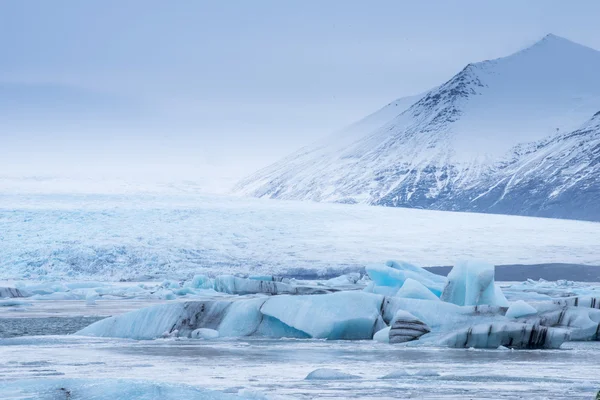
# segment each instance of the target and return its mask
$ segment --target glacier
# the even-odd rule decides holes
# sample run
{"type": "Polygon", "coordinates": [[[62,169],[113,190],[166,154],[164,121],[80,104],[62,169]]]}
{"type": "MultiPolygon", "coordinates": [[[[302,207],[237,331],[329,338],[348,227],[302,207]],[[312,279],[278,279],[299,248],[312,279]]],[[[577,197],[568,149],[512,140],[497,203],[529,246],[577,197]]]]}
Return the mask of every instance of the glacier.
{"type": "MultiPolygon", "coordinates": [[[[423,210],[226,197],[186,195],[156,198],[139,195],[89,195],[84,197],[72,195],[7,195],[0,195],[0,216],[3,228],[0,234],[0,279],[53,282],[60,286],[62,282],[93,281],[188,281],[197,274],[199,285],[219,275],[292,277],[304,279],[325,279],[349,273],[364,272],[365,266],[392,258],[401,258],[422,266],[448,266],[463,258],[484,259],[496,265],[564,262],[577,264],[600,265],[599,225],[575,221],[445,212],[423,210]]],[[[435,288],[441,291],[443,284],[434,280],[435,288]]],[[[404,268],[406,277],[414,271],[404,268]]]]}

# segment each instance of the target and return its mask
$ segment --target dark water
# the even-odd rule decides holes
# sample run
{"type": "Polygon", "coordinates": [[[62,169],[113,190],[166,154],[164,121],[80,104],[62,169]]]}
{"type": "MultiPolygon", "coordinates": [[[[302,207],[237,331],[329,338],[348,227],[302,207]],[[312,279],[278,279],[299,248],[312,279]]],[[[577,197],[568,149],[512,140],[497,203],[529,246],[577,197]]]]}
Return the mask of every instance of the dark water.
{"type": "Polygon", "coordinates": [[[75,317],[55,317],[33,318],[0,318],[0,338],[5,338],[21,336],[58,335],[72,334],[96,321],[104,318],[102,317],[86,317],[79,316],[75,317]]]}
{"type": "MultiPolygon", "coordinates": [[[[499,265],[495,267],[495,279],[498,281],[524,281],[528,279],[538,280],[543,279],[548,281],[565,280],[584,282],[600,282],[600,266],[595,266],[575,264],[557,263],[551,264],[519,265],[499,265]]],[[[452,268],[451,266],[442,266],[440,267],[427,267],[426,269],[436,274],[446,276],[452,268]]]]}

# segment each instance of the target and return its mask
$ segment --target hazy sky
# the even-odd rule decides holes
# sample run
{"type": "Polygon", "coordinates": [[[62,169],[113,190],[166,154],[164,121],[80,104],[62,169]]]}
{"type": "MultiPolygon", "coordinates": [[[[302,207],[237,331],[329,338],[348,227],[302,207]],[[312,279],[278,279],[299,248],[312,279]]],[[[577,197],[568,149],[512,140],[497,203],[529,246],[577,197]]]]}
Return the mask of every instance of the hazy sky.
{"type": "Polygon", "coordinates": [[[0,1],[0,176],[70,174],[85,176],[135,176],[147,174],[152,178],[207,181],[240,177],[370,113],[394,99],[424,91],[447,80],[467,63],[502,56],[527,46],[550,32],[600,50],[600,1],[503,0],[499,1],[199,1],[132,1],[124,0],[78,1],[0,1]]]}

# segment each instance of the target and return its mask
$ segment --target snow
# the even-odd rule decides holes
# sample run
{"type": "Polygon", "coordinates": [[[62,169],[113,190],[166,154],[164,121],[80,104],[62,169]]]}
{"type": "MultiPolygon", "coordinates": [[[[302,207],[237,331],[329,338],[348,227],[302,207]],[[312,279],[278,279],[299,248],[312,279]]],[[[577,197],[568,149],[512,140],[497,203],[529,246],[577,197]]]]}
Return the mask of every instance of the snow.
{"type": "MultiPolygon", "coordinates": [[[[0,196],[0,218],[2,226],[0,245],[0,279],[21,279],[53,281],[64,279],[71,281],[96,280],[110,281],[131,280],[189,279],[195,275],[246,274],[250,275],[313,274],[338,275],[392,258],[402,258],[423,266],[453,265],[456,260],[471,258],[484,259],[493,264],[524,264],[562,262],[579,264],[600,265],[600,224],[569,221],[407,209],[308,203],[210,196],[151,197],[141,196],[6,196],[0,196]]],[[[417,279],[406,270],[405,277],[417,279]]]]}
{"type": "Polygon", "coordinates": [[[510,305],[510,306],[505,314],[507,318],[517,318],[526,316],[534,314],[537,314],[537,310],[532,306],[526,302],[522,300],[518,300],[510,305]]]}

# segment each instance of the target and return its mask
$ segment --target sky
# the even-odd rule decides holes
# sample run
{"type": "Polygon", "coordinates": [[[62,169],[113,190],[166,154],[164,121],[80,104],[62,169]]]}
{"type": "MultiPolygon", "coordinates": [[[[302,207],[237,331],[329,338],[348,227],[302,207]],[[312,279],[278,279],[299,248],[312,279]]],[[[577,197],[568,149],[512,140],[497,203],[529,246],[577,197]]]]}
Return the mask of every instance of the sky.
{"type": "Polygon", "coordinates": [[[456,1],[295,1],[210,1],[98,0],[82,1],[4,0],[0,6],[0,177],[62,176],[95,179],[121,178],[130,180],[193,181],[210,191],[224,191],[236,180],[371,113],[396,98],[419,93],[445,82],[468,63],[504,56],[528,46],[550,32],[600,50],[599,0],[569,2],[548,0],[456,1]]]}

